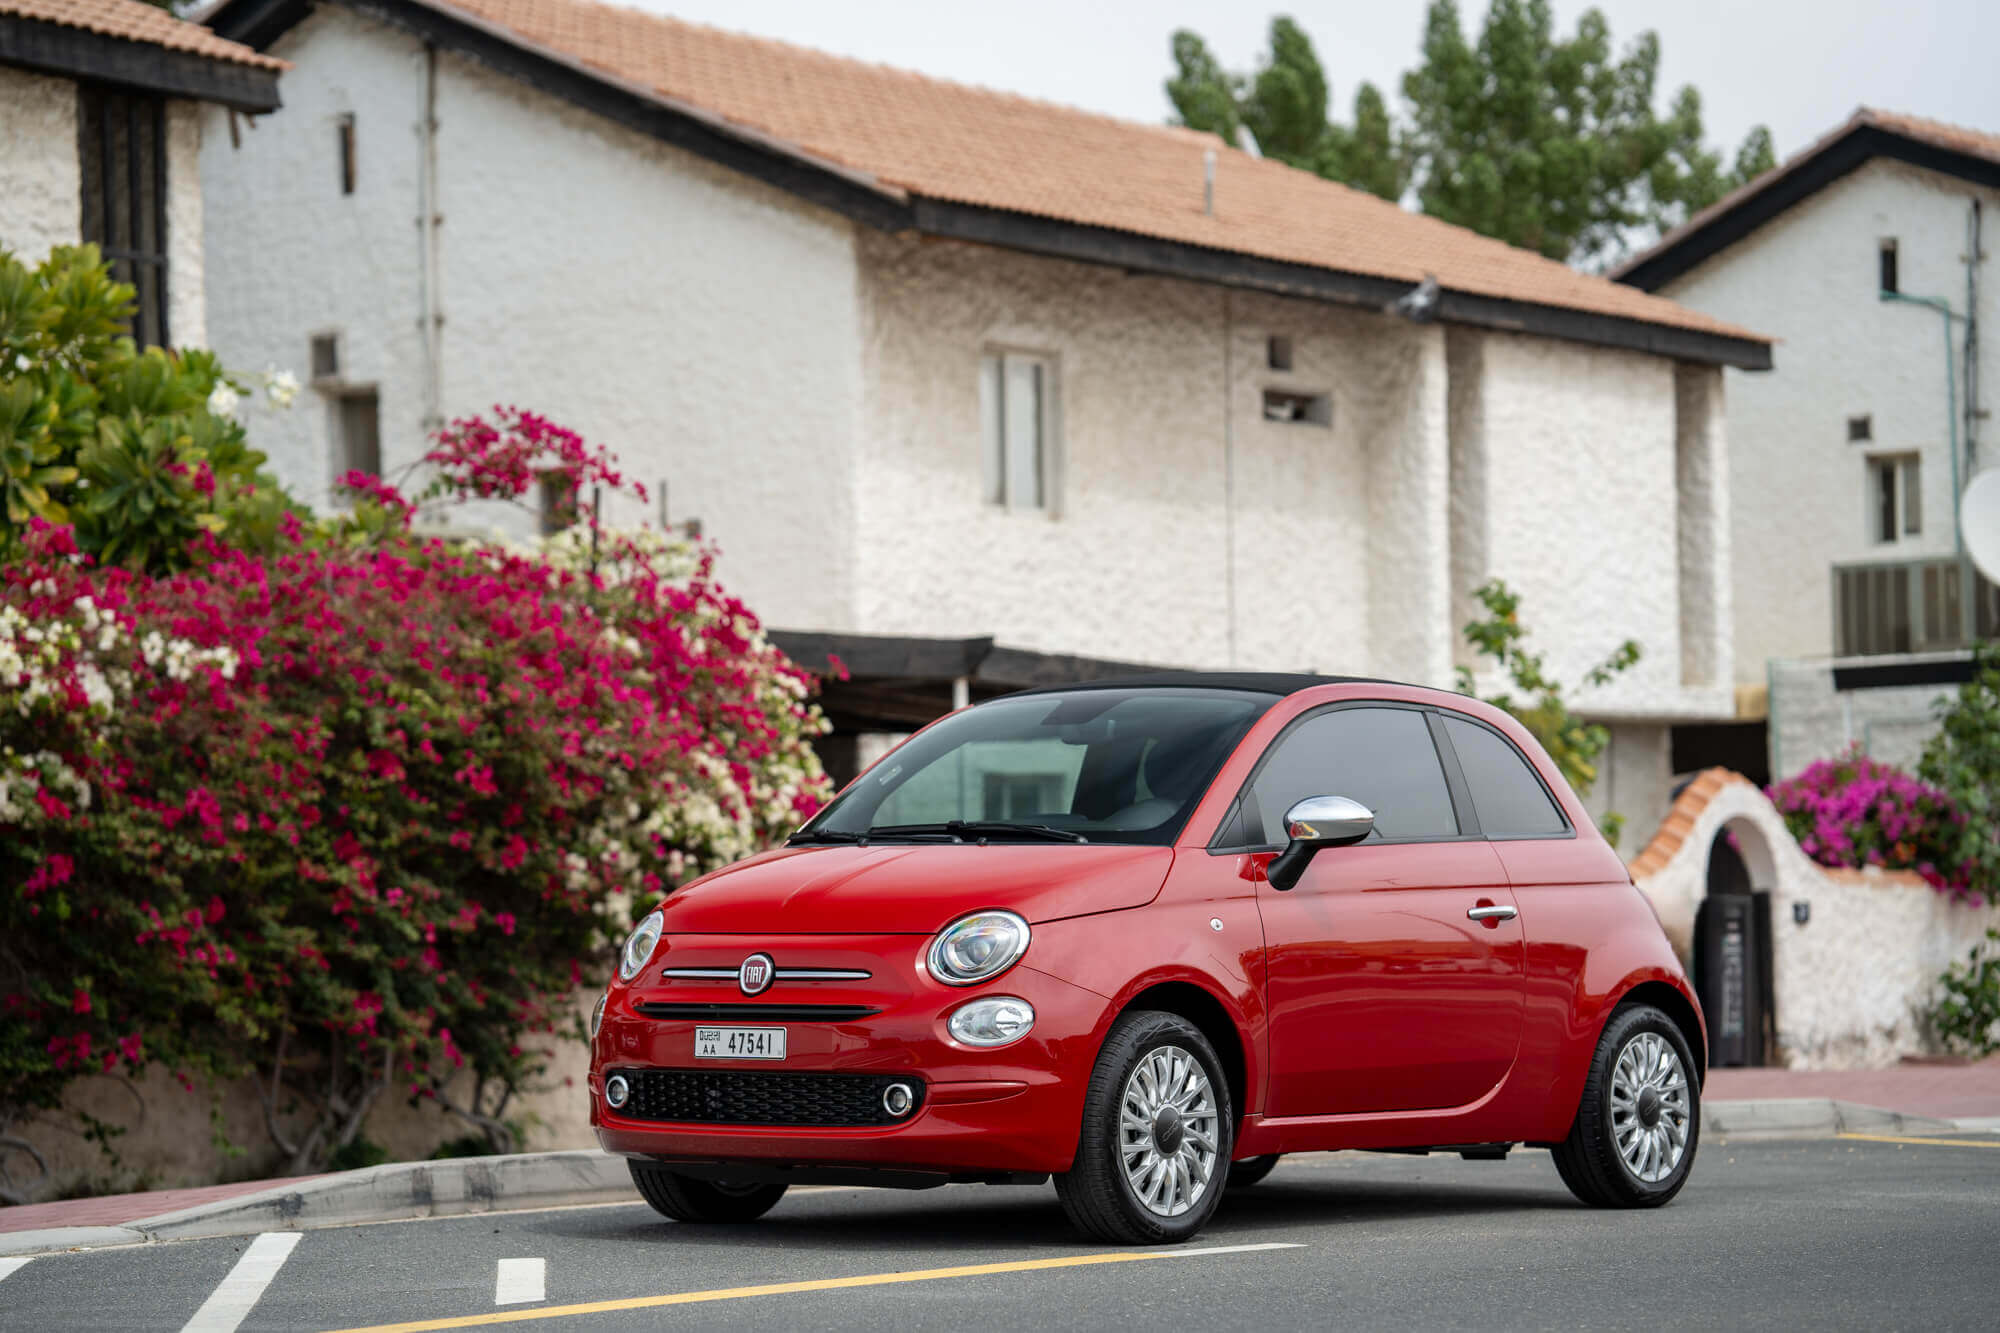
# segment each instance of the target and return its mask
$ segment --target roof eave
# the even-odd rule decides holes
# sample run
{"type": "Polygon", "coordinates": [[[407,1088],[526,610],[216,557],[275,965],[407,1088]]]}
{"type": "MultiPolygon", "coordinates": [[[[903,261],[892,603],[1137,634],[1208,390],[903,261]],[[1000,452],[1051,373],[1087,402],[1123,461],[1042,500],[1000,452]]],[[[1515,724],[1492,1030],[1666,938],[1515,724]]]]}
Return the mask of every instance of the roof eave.
{"type": "Polygon", "coordinates": [[[2000,188],[2000,163],[1918,140],[1859,117],[1815,147],[1795,157],[1662,239],[1658,244],[1611,270],[1613,280],[1654,292],[1744,238],[1790,208],[1836,182],[1874,158],[1886,158],[1935,171],[1990,188],[2000,188]]]}
{"type": "MultiPolygon", "coordinates": [[[[337,0],[350,9],[439,45],[557,98],[872,227],[974,241],[1039,255],[1381,310],[1409,290],[1409,282],[1282,261],[1019,212],[910,196],[902,190],[687,104],[524,41],[514,33],[451,8],[446,0],[337,0]]],[[[1768,342],[1565,308],[1447,290],[1442,293],[1437,317],[1448,322],[1548,336],[1748,369],[1768,369],[1772,361],[1768,342]]],[[[211,27],[222,35],[263,50],[309,14],[312,0],[228,0],[207,17],[211,27]]]]}
{"type": "Polygon", "coordinates": [[[166,96],[212,102],[256,115],[280,108],[278,85],[280,71],[14,15],[0,15],[0,63],[81,81],[109,84],[166,96]]]}

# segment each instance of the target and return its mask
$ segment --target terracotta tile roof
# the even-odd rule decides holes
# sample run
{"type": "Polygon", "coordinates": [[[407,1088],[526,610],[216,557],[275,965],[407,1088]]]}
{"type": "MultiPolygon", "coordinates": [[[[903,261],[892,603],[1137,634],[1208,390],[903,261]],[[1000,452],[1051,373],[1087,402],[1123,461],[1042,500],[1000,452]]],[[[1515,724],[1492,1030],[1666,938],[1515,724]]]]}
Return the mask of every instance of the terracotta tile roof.
{"type": "Polygon", "coordinates": [[[1683,789],[1649,842],[1627,866],[1634,879],[1644,879],[1664,868],[1681,847],[1702,812],[1713,798],[1726,787],[1737,784],[1748,785],[1749,779],[1729,769],[1715,767],[1702,772],[1683,789]]]}
{"type": "Polygon", "coordinates": [[[219,37],[201,25],[176,18],[162,9],[136,0],[0,0],[0,16],[18,17],[142,43],[225,62],[278,70],[290,68],[288,62],[262,54],[248,46],[219,37]]]}
{"type": "Polygon", "coordinates": [[[1433,272],[1447,290],[1623,318],[1763,343],[1768,339],[1666,300],[1403,209],[1388,201],[1237,150],[1212,135],[1118,119],[586,0],[422,0],[443,13],[457,13],[565,61],[695,108],[815,158],[915,196],[1027,214],[1318,268],[1414,283],[1433,272]],[[1214,215],[1203,212],[1204,153],[1217,155],[1214,215]]]}
{"type": "Polygon", "coordinates": [[[1770,170],[1744,184],[1661,237],[1654,245],[1621,261],[1608,275],[1618,280],[1683,244],[1686,240],[1754,198],[1791,178],[1857,130],[1876,129],[1928,146],[2000,163],[2000,135],[1901,113],[1862,106],[1846,121],[1770,170]]]}

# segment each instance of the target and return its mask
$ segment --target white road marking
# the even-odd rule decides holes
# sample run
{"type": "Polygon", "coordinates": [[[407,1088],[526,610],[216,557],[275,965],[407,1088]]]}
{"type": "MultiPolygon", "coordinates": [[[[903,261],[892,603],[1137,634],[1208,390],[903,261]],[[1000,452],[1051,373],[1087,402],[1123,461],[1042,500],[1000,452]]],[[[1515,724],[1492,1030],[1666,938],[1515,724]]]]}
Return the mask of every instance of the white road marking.
{"type": "Polygon", "coordinates": [[[1158,1252],[1147,1257],[1177,1258],[1257,1252],[1295,1248],[1304,1248],[1303,1243],[1260,1243],[1232,1246],[1180,1249],[1158,1252]]]}
{"type": "Polygon", "coordinates": [[[18,1257],[0,1258],[0,1280],[3,1280],[29,1263],[32,1256],[27,1257],[18,1257]]]}
{"type": "Polygon", "coordinates": [[[545,1284],[546,1262],[544,1258],[513,1258],[498,1260],[497,1266],[494,1304],[500,1305],[545,1301],[545,1284]]]}
{"type": "Polygon", "coordinates": [[[248,1315],[302,1237],[298,1232],[261,1233],[252,1242],[217,1288],[183,1328],[182,1333],[233,1333],[248,1315]]]}

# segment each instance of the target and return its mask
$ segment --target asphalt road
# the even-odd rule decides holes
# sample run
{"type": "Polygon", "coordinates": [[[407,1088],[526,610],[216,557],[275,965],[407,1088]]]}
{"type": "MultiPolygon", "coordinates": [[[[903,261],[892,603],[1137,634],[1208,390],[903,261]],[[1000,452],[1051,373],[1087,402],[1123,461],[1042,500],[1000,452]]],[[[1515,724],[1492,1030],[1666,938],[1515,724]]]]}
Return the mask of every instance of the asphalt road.
{"type": "Polygon", "coordinates": [[[522,1212],[41,1256],[0,1277],[0,1328],[30,1330],[140,1328],[349,1329],[359,1326],[516,1327],[535,1330],[734,1329],[1100,1328],[1700,1328],[1927,1329],[1995,1327],[1992,1239],[2000,1227],[2000,1135],[1943,1142],[1844,1140],[1704,1145],[1691,1183],[1672,1206],[1649,1213],[1594,1213],[1572,1203],[1543,1152],[1521,1151],[1504,1163],[1350,1154],[1287,1159],[1262,1185],[1229,1198],[1206,1232],[1178,1252],[1121,1251],[1079,1241],[1067,1228],[1051,1189],[962,1186],[920,1193],[847,1190],[794,1191],[763,1222],[740,1228],[677,1227],[639,1204],[522,1212]],[[787,1292],[742,1291],[776,1284],[804,1284],[787,1292]]]}

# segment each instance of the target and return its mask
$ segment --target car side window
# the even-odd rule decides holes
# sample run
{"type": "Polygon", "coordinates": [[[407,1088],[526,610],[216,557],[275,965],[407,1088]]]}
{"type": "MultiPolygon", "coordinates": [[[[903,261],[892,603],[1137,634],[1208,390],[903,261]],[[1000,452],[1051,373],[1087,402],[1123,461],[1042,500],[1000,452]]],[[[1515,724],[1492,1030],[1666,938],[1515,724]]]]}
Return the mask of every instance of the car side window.
{"type": "Polygon", "coordinates": [[[1290,806],[1306,796],[1337,795],[1357,800],[1375,813],[1375,829],[1367,841],[1456,836],[1460,832],[1443,771],[1423,713],[1409,708],[1337,708],[1307,717],[1279,739],[1245,796],[1244,806],[1262,826],[1262,845],[1282,845],[1286,840],[1282,819],[1290,806]]]}
{"type": "Polygon", "coordinates": [[[1566,821],[1526,759],[1501,735],[1483,726],[1447,713],[1442,715],[1445,730],[1470,792],[1473,808],[1483,833],[1490,838],[1558,835],[1569,831],[1566,821]]]}

